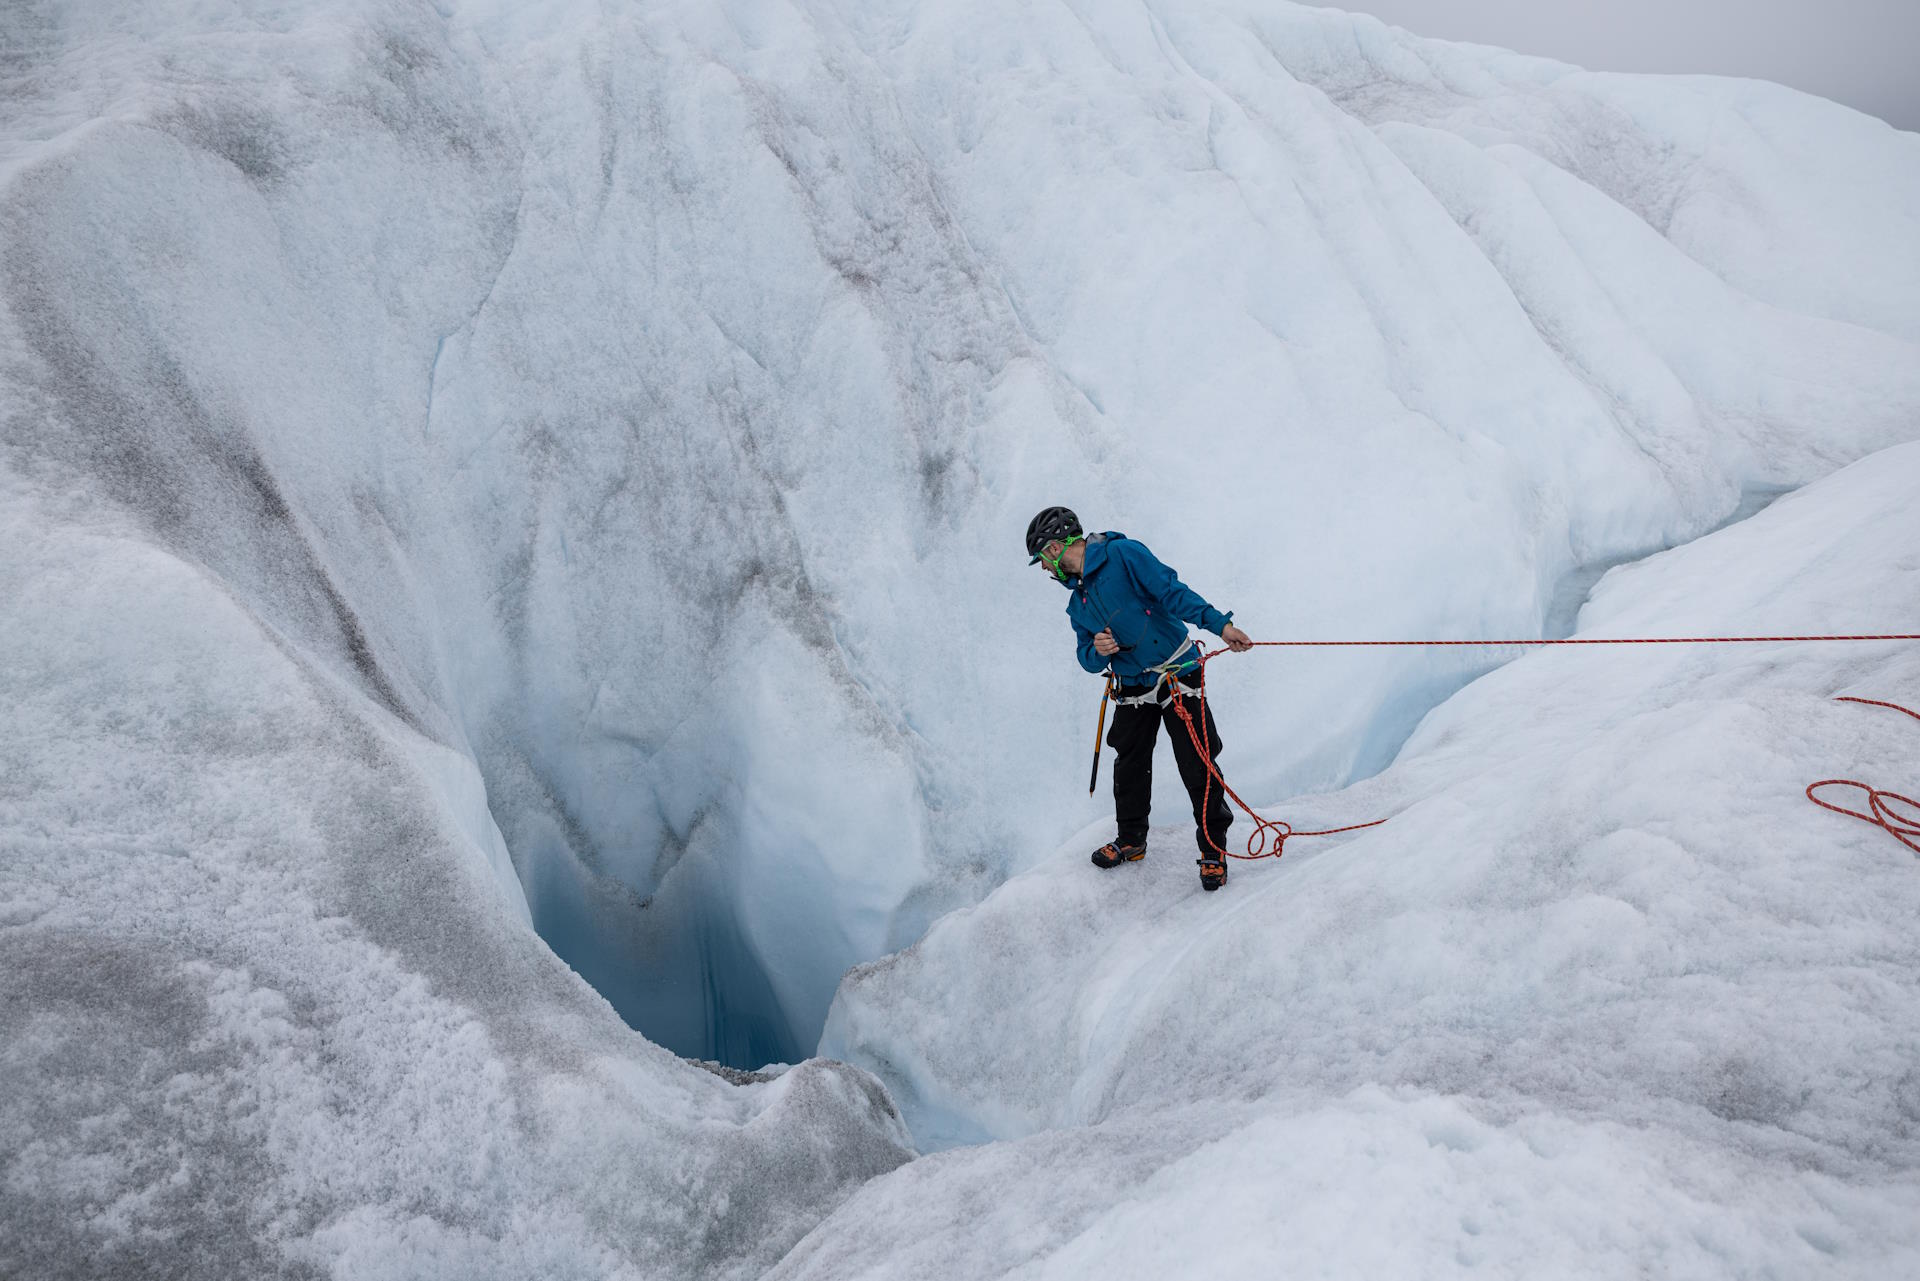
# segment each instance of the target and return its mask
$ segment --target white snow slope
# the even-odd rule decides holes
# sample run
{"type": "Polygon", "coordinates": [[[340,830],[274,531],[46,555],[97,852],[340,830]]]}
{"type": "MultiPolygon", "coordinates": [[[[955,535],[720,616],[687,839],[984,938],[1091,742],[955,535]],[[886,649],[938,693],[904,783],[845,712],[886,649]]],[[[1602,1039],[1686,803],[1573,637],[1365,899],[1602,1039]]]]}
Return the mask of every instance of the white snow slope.
{"type": "Polygon", "coordinates": [[[1906,650],[1528,659],[1431,711],[1505,655],[1441,651],[1239,660],[1221,676],[1228,768],[1255,799],[1324,791],[1401,766],[1311,811],[1396,818],[1363,838],[1247,871],[1203,901],[1172,829],[1131,880],[1097,880],[1081,860],[1105,802],[1078,792],[1096,691],[1073,667],[1058,592],[1025,567],[1015,539],[1036,507],[1059,501],[1144,539],[1256,636],[1527,634],[1562,628],[1605,567],[1683,542],[1859,459],[1859,469],[1607,588],[1588,625],[1913,627],[1912,440],[1920,436],[1920,137],[1763,83],[1600,76],[1282,3],[598,3],[15,0],[0,17],[0,1274],[755,1275],[780,1260],[801,1271],[1093,1267],[1151,1269],[1160,1243],[1225,1242],[1219,1269],[1269,1267],[1274,1243],[1334,1270],[1421,1269],[1857,1272],[1910,1264],[1912,953],[1883,923],[1912,908],[1910,863],[1771,784],[1844,755],[1866,770],[1912,744],[1830,692],[1913,693],[1906,650]],[[911,1153],[894,1107],[867,1071],[823,1061],[737,1086],[666,1051],[750,1065],[811,1055],[846,969],[912,943],[950,908],[972,909],[843,992],[825,1043],[893,1085],[922,1141],[1015,1140],[915,1162],[833,1209],[911,1153]],[[1638,727],[1572,738],[1591,768],[1511,798],[1497,780],[1551,768],[1550,744],[1629,707],[1638,727]],[[1832,569],[1799,574],[1767,538],[1832,569]]]}

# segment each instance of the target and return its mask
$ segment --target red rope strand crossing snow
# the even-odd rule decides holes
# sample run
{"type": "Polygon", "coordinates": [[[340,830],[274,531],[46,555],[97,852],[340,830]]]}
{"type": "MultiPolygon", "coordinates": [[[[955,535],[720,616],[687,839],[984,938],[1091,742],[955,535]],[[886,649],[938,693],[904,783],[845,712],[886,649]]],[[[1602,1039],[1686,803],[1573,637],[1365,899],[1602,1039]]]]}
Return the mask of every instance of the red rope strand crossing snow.
{"type": "MultiPolygon", "coordinates": [[[[1813,635],[1595,638],[1452,640],[1300,640],[1252,642],[1255,647],[1445,647],[1566,646],[1679,644],[1723,644],[1888,641],[1918,641],[1920,634],[1850,634],[1846,635],[1813,635]]],[[[1204,653],[1202,661],[1228,651],[1223,648],[1204,653]]]]}
{"type": "MultiPolygon", "coordinates": [[[[1826,635],[1589,638],[1469,640],[1352,640],[1251,642],[1251,647],[1325,648],[1380,647],[1466,647],[1610,645],[1800,643],[1823,642],[1920,641],[1920,634],[1838,634],[1826,635]]],[[[1204,814],[1215,782],[1254,824],[1244,853],[1231,852],[1215,842],[1210,832],[1201,831],[1208,844],[1220,857],[1248,860],[1282,857],[1287,838],[1331,835],[1381,826],[1386,819],[1315,831],[1297,830],[1284,821],[1261,817],[1225,781],[1209,752],[1205,738],[1181,696],[1169,700],[1209,772],[1201,810],[1204,814]]],[[[1915,852],[1920,853],[1920,801],[1853,780],[1829,779],[1809,785],[1807,795],[1816,805],[1879,825],[1915,852]],[[1866,792],[1870,812],[1858,811],[1820,800],[1814,793],[1817,788],[1848,785],[1866,792]],[[1889,805],[1897,803],[1915,812],[1913,817],[1895,814],[1889,805]]],[[[1205,664],[1229,650],[1224,647],[1200,654],[1202,721],[1206,705],[1205,664]]],[[[1846,701],[1891,708],[1920,719],[1920,714],[1898,704],[1855,698],[1842,698],[1846,701]]]]}

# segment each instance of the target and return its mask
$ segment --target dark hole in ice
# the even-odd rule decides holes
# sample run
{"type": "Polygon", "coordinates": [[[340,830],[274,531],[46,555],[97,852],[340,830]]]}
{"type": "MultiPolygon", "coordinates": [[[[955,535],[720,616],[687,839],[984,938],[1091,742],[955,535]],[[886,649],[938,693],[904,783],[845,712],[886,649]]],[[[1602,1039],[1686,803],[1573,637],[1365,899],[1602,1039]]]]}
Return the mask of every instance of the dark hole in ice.
{"type": "Polygon", "coordinates": [[[607,999],[625,1022],[650,1040],[682,1056],[749,1071],[771,1063],[795,1063],[811,1056],[820,1034],[820,1026],[799,1027],[781,1001],[765,965],[735,921],[732,898],[725,885],[708,883],[669,902],[655,902],[583,867],[556,836],[530,851],[515,850],[536,929],[549,947],[607,999]]]}

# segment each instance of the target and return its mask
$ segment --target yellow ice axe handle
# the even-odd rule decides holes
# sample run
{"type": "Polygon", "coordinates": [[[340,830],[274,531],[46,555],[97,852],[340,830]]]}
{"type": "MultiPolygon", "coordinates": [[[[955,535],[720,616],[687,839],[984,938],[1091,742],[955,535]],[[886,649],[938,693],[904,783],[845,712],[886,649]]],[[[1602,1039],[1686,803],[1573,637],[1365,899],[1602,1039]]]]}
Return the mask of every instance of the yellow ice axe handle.
{"type": "Polygon", "coordinates": [[[1100,708],[1092,766],[1089,785],[1089,796],[1094,793],[1097,783],[1106,715],[1109,701],[1113,692],[1113,676],[1109,672],[1100,708]]]}

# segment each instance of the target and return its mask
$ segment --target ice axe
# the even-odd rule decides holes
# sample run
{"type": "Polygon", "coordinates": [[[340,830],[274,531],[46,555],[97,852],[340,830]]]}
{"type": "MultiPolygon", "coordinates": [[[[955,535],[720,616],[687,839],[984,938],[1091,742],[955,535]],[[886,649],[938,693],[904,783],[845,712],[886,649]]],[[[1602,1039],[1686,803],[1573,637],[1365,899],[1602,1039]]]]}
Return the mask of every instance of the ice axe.
{"type": "Polygon", "coordinates": [[[1089,785],[1089,796],[1094,793],[1097,783],[1107,707],[1114,689],[1114,675],[1108,671],[1100,708],[1096,734],[1096,739],[1089,785]]]}

